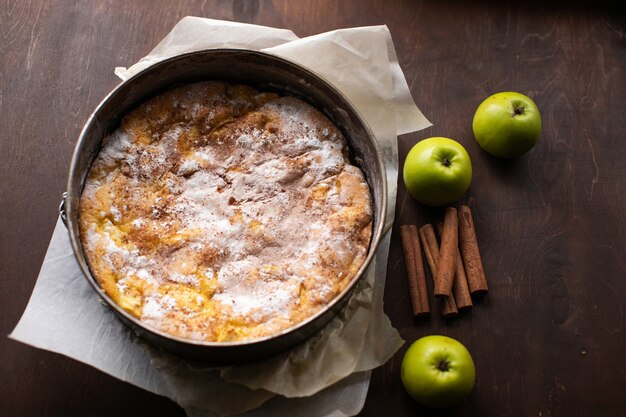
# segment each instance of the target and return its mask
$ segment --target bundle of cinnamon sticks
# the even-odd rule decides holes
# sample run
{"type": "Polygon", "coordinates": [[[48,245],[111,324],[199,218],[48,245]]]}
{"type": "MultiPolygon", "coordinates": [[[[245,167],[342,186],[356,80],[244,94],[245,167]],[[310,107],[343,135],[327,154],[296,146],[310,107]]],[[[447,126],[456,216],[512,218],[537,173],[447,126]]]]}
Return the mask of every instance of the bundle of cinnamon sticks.
{"type": "Polygon", "coordinates": [[[460,310],[472,308],[472,296],[481,296],[486,294],[488,290],[487,283],[478,247],[471,211],[468,206],[462,205],[458,210],[452,207],[446,207],[444,221],[436,226],[442,243],[438,243],[434,228],[431,224],[427,224],[418,229],[416,225],[400,225],[401,240],[404,252],[412,306],[413,316],[422,316],[430,313],[426,280],[421,247],[428,263],[433,281],[434,295],[440,301],[442,316],[447,317],[456,316],[460,310]]]}

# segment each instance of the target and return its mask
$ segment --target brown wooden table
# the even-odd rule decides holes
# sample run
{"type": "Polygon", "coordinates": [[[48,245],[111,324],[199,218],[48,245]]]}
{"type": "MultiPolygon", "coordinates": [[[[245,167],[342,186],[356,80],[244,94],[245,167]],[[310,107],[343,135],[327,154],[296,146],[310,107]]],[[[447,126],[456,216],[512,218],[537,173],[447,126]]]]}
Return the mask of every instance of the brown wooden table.
{"type": "Polygon", "coordinates": [[[436,315],[415,323],[411,317],[398,225],[409,223],[422,224],[440,218],[441,212],[418,206],[400,184],[388,271],[384,309],[407,342],[434,332],[461,340],[473,354],[477,368],[477,382],[472,396],[457,407],[435,413],[416,405],[402,389],[398,369],[407,344],[384,366],[374,371],[363,416],[445,415],[454,416],[626,416],[626,339],[624,301],[626,294],[626,75],[626,18],[610,2],[527,2],[495,3],[448,1],[214,1],[192,2],[162,0],[153,2],[6,0],[0,1],[0,324],[0,410],[4,416],[90,416],[185,415],[175,403],[119,381],[70,359],[16,343],[6,338],[19,319],[31,294],[57,215],[56,208],[65,184],[71,152],[84,121],[103,96],[118,83],[112,68],[132,64],[149,51],[182,16],[193,15],[290,28],[300,37],[349,26],[387,24],[393,35],[399,58],[418,106],[435,125],[430,129],[398,138],[401,162],[413,143],[430,136],[449,136],[465,144],[474,164],[474,180],[466,199],[475,210],[477,230],[491,293],[470,312],[447,322],[436,315]],[[498,161],[480,150],[471,134],[471,121],[475,107],[489,94],[504,90],[520,91],[534,98],[543,115],[542,139],[531,153],[515,161],[498,161]]]}

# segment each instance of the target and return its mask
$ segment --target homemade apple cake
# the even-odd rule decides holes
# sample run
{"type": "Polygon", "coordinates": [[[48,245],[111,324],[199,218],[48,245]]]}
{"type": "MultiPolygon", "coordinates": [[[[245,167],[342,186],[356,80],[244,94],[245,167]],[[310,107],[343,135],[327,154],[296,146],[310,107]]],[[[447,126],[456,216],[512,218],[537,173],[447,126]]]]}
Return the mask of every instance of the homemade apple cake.
{"type": "Polygon", "coordinates": [[[117,304],[149,326],[179,337],[207,341],[237,341],[271,335],[298,323],[319,311],[346,287],[366,258],[372,231],[372,205],[370,191],[361,171],[349,162],[347,144],[339,129],[324,115],[299,99],[261,92],[250,87],[210,81],[187,85],[156,96],[125,116],[117,130],[108,136],[87,177],[80,203],[80,234],[89,267],[102,288],[117,304]]]}

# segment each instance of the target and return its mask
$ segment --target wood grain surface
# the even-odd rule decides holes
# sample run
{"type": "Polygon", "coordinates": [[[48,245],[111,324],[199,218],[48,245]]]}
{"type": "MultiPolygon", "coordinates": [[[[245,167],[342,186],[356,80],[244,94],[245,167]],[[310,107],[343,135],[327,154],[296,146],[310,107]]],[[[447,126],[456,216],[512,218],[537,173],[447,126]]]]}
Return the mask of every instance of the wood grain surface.
{"type": "Polygon", "coordinates": [[[385,310],[407,343],[427,334],[446,334],[463,342],[474,355],[478,378],[472,396],[452,409],[434,412],[418,406],[403,390],[399,378],[400,361],[408,343],[385,365],[375,370],[362,416],[626,416],[626,337],[624,303],[626,295],[626,39],[626,18],[614,2],[465,2],[448,0],[276,1],[91,1],[1,0],[0,5],[0,293],[0,413],[5,416],[184,416],[184,412],[173,402],[138,389],[64,357],[19,344],[5,337],[18,322],[30,296],[57,216],[56,209],[65,186],[71,152],[86,117],[118,82],[112,68],[130,65],[146,54],[183,16],[192,15],[289,28],[301,37],[343,27],[386,24],[392,33],[399,58],[417,104],[435,126],[424,131],[399,138],[400,164],[413,144],[428,136],[448,136],[464,144],[472,159],[475,177],[464,201],[472,207],[490,290],[488,297],[454,320],[445,321],[434,311],[430,318],[413,322],[399,234],[399,224],[421,224],[442,219],[442,211],[422,207],[410,198],[400,181],[385,295],[385,310]],[[499,161],[480,151],[471,134],[471,121],[475,108],[489,94],[504,90],[520,91],[535,99],[543,118],[542,138],[534,150],[516,161],[499,161]]]}

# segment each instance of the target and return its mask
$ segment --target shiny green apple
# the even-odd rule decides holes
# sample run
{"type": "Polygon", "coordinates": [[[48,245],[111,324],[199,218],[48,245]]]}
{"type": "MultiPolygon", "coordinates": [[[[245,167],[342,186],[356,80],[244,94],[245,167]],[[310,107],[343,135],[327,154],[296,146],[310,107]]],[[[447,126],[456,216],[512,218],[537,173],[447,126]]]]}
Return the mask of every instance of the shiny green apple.
{"type": "Polygon", "coordinates": [[[538,141],[541,130],[541,118],[536,104],[528,97],[522,94],[514,92],[502,92],[493,95],[484,100],[478,107],[474,116],[472,126],[475,139],[483,149],[494,156],[502,158],[512,158],[520,156],[530,150],[538,141]]]}
{"type": "Polygon", "coordinates": [[[420,403],[432,408],[439,408],[453,405],[470,394],[473,388],[475,380],[475,367],[470,353],[459,341],[445,336],[431,335],[419,339],[412,344],[405,354],[401,366],[401,380],[406,390],[411,397],[420,403]]]}
{"type": "Polygon", "coordinates": [[[410,194],[418,201],[429,206],[445,206],[462,197],[469,187],[472,176],[472,167],[470,158],[464,147],[459,143],[451,139],[442,137],[432,137],[418,142],[409,152],[405,160],[403,171],[403,177],[405,185],[410,194]]]}

